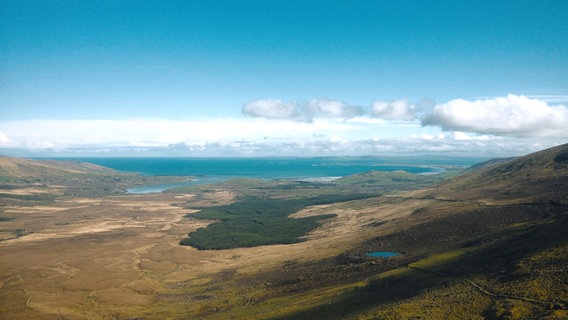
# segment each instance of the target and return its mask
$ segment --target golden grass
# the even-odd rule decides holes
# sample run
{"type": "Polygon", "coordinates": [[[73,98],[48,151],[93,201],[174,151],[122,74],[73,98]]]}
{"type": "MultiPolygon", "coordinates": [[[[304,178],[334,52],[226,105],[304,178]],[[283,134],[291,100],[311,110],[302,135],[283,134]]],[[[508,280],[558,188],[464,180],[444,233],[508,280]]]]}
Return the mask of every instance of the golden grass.
{"type": "MultiPolygon", "coordinates": [[[[196,210],[189,208],[230,203],[235,200],[235,194],[224,189],[199,195],[167,193],[162,194],[109,196],[94,198],[58,198],[52,205],[6,206],[3,212],[18,219],[2,222],[2,230],[23,229],[34,233],[16,239],[0,242],[0,314],[10,314],[13,319],[121,319],[138,317],[144,319],[262,319],[292,314],[341,302],[344,298],[371,288],[377,282],[402,278],[419,279],[481,248],[473,246],[439,252],[413,262],[411,257],[425,256],[426,252],[412,253],[405,258],[409,265],[393,265],[393,269],[371,275],[290,292],[261,281],[244,281],[270,273],[278,273],[281,267],[291,261],[298,264],[322,261],[336,256],[379,237],[392,235],[413,228],[430,219],[480,208],[488,204],[468,200],[456,201],[429,198],[418,192],[401,193],[391,197],[373,198],[346,203],[308,207],[292,216],[297,217],[325,214],[337,214],[306,236],[307,241],[290,245],[277,245],[214,251],[201,251],[177,244],[188,232],[207,225],[209,221],[188,219],[183,216],[196,210]],[[430,210],[427,215],[415,214],[423,208],[430,210]]],[[[481,310],[490,310],[497,316],[508,314],[521,318],[535,312],[530,300],[496,299],[493,293],[519,294],[535,300],[568,299],[566,291],[556,284],[564,279],[552,271],[534,267],[543,261],[554,261],[565,257],[568,246],[537,253],[519,263],[517,272],[521,275],[542,270],[529,280],[502,284],[484,276],[471,280],[487,289],[486,293],[466,281],[452,280],[442,286],[425,289],[406,299],[369,306],[350,315],[353,319],[406,319],[414,316],[430,319],[470,319],[481,310]]],[[[516,229],[523,229],[528,225],[523,222],[512,225],[516,229]]]]}
{"type": "MultiPolygon", "coordinates": [[[[300,214],[336,213],[337,217],[325,222],[321,227],[308,235],[309,241],[291,245],[278,245],[215,251],[199,251],[193,248],[179,246],[178,242],[189,232],[205,225],[210,222],[183,218],[190,210],[184,208],[234,202],[234,194],[223,190],[217,193],[209,192],[199,197],[180,194],[159,194],[112,196],[93,198],[60,198],[51,206],[8,207],[4,210],[19,219],[3,222],[3,228],[24,228],[34,233],[17,239],[0,242],[0,280],[3,284],[0,299],[14,301],[20,306],[30,299],[24,309],[31,309],[43,316],[35,315],[37,319],[60,315],[73,319],[141,315],[146,319],[159,319],[163,316],[174,318],[186,314],[206,314],[214,318],[218,308],[230,306],[235,307],[235,315],[255,313],[277,314],[280,307],[290,311],[303,308],[306,304],[294,304],[296,298],[314,304],[323,303],[347,286],[308,292],[295,296],[266,299],[251,309],[250,304],[256,299],[248,299],[249,307],[242,307],[243,290],[231,289],[232,277],[246,276],[275,268],[286,261],[312,261],[337,255],[355,244],[376,235],[377,230],[362,231],[361,226],[377,220],[395,220],[408,214],[430,200],[413,200],[394,209],[389,203],[353,210],[340,205],[310,207],[300,214]],[[218,275],[227,272],[235,273],[226,280],[220,280],[218,275]],[[26,290],[27,295],[16,294],[26,290]],[[214,298],[203,299],[211,294],[214,298]],[[158,297],[169,296],[170,300],[158,297]],[[224,282],[227,287],[220,288],[224,282]]],[[[265,288],[249,288],[248,295],[266,296],[265,288]]],[[[14,308],[6,312],[20,312],[14,308]]]]}
{"type": "Polygon", "coordinates": [[[474,250],[476,248],[459,248],[461,249],[454,250],[432,255],[409,264],[408,266],[412,268],[423,269],[427,269],[441,265],[456,259],[465,254],[474,250]]]}

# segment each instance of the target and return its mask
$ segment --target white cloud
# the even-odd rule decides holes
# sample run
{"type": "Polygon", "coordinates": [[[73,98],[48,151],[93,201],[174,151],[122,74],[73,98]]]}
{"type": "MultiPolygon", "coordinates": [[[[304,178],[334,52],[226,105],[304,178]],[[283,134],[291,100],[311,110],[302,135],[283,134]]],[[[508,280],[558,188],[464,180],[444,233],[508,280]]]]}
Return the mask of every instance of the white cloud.
{"type": "Polygon", "coordinates": [[[380,101],[376,101],[372,103],[371,108],[371,115],[375,117],[384,119],[389,120],[414,120],[417,118],[416,111],[417,113],[417,108],[415,104],[409,103],[407,99],[401,99],[388,102],[380,101]]]}
{"type": "Polygon", "coordinates": [[[245,104],[242,108],[242,113],[246,115],[254,117],[258,117],[270,119],[292,119],[297,117],[298,115],[297,109],[295,103],[284,103],[283,101],[275,99],[265,99],[263,100],[256,100],[245,104]]]}
{"type": "Polygon", "coordinates": [[[303,102],[293,102],[287,103],[280,100],[274,99],[256,100],[245,104],[242,108],[243,115],[268,119],[292,120],[299,121],[311,121],[318,118],[330,118],[347,119],[362,115],[366,113],[364,108],[350,105],[341,101],[323,98],[324,99],[313,99],[303,102]]]}
{"type": "Polygon", "coordinates": [[[326,137],[336,133],[344,133],[350,135],[358,130],[358,125],[332,119],[317,119],[311,122],[304,122],[280,120],[278,121],[254,118],[228,118],[224,119],[197,119],[182,121],[159,119],[103,120],[28,120],[0,122],[1,131],[8,133],[12,139],[0,137],[5,143],[0,144],[0,147],[7,147],[18,146],[22,148],[33,150],[43,150],[50,149],[57,150],[75,148],[115,148],[119,147],[136,148],[163,148],[176,145],[198,147],[205,150],[207,146],[229,146],[237,142],[250,141],[261,144],[308,140],[317,137],[326,137]]]}
{"type": "Polygon", "coordinates": [[[1,146],[0,152],[5,153],[16,147],[32,155],[138,155],[229,156],[249,155],[268,156],[365,155],[381,154],[446,152],[458,155],[489,156],[506,156],[528,153],[565,142],[560,139],[535,139],[476,134],[461,132],[443,132],[433,127],[422,127],[417,124],[401,123],[389,124],[380,119],[366,118],[370,121],[361,121],[361,116],[349,120],[330,118],[321,118],[306,122],[252,118],[198,119],[179,121],[159,119],[124,120],[44,120],[0,121],[1,132],[10,137],[10,145],[1,146]]]}
{"type": "Polygon", "coordinates": [[[326,118],[351,118],[362,115],[366,112],[362,107],[352,106],[345,103],[337,100],[325,99],[312,99],[302,105],[301,109],[303,113],[308,119],[319,118],[321,117],[326,118]]]}
{"type": "Polygon", "coordinates": [[[432,112],[423,118],[422,124],[426,126],[438,126],[447,131],[459,131],[498,135],[508,135],[521,137],[542,136],[555,136],[561,138],[568,138],[568,109],[563,105],[550,105],[543,101],[510,94],[506,97],[469,101],[461,99],[453,100],[444,104],[437,105],[432,112]]]}
{"type": "Polygon", "coordinates": [[[11,143],[10,139],[2,132],[0,130],[0,147],[5,147],[10,145],[11,143]]]}
{"type": "Polygon", "coordinates": [[[281,155],[302,156],[327,155],[359,155],[444,152],[462,155],[510,156],[524,154],[568,142],[568,111],[564,105],[551,106],[544,101],[511,95],[506,97],[473,101],[455,100],[437,106],[423,118],[422,127],[415,117],[424,112],[430,102],[413,104],[404,99],[383,103],[375,102],[371,108],[365,109],[332,99],[314,99],[299,103],[287,103],[277,100],[259,100],[243,105],[243,113],[253,117],[225,118],[198,118],[186,120],[147,119],[99,120],[38,120],[0,121],[0,154],[23,150],[31,155],[132,155],[172,155],[195,156],[281,155]]]}
{"type": "Polygon", "coordinates": [[[371,118],[382,119],[386,121],[412,121],[417,119],[420,112],[425,109],[430,108],[434,105],[434,100],[426,98],[417,103],[411,103],[406,99],[394,100],[389,102],[379,101],[374,101],[369,108],[351,105],[342,101],[325,98],[318,98],[309,100],[302,102],[292,102],[288,103],[275,99],[256,100],[245,104],[242,108],[242,113],[248,116],[270,119],[290,120],[299,121],[311,121],[322,118],[333,119],[341,119],[348,120],[358,118],[371,118]]]}

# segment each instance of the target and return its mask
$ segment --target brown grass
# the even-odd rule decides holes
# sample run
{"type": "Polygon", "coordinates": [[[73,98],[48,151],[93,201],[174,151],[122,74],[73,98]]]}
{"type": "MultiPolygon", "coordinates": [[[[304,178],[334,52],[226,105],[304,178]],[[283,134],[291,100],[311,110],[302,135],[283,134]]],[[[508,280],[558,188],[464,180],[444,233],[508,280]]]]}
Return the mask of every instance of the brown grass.
{"type": "Polygon", "coordinates": [[[388,222],[407,216],[414,210],[427,204],[433,200],[409,200],[403,205],[391,206],[393,200],[369,200],[356,210],[351,205],[341,204],[311,207],[298,213],[297,217],[313,214],[334,213],[337,217],[326,221],[322,226],[308,235],[309,241],[291,245],[278,245],[215,251],[199,251],[190,247],[179,246],[178,241],[191,231],[204,226],[209,222],[183,218],[190,210],[183,207],[228,203],[235,198],[230,192],[224,190],[199,195],[163,194],[112,196],[94,198],[61,198],[51,205],[20,207],[5,207],[3,211],[18,219],[1,223],[3,229],[25,229],[33,233],[25,236],[0,242],[0,297],[2,314],[31,315],[36,319],[60,316],[71,319],[93,319],[111,317],[141,316],[145,319],[158,319],[202,312],[188,309],[187,303],[196,300],[201,307],[216,309],[218,304],[237,303],[233,295],[238,293],[222,287],[224,282],[232,283],[240,277],[274,269],[288,261],[307,262],[336,256],[356,244],[376,236],[378,231],[391,232],[389,222],[380,228],[363,227],[377,221],[388,222]],[[216,299],[199,298],[208,294],[215,291],[216,299]],[[223,302],[219,295],[231,300],[223,302]]]}
{"type": "MultiPolygon", "coordinates": [[[[60,186],[33,187],[21,192],[55,194],[60,196],[50,202],[19,200],[2,202],[1,214],[13,220],[0,222],[0,278],[0,319],[259,319],[289,315],[288,319],[325,312],[332,318],[386,319],[489,318],[498,319],[540,316],[551,319],[566,316],[566,241],[554,219],[566,212],[566,168],[555,169],[558,175],[538,185],[536,197],[530,198],[526,178],[512,167],[495,167],[501,177],[511,176],[509,180],[485,173],[474,173],[454,183],[442,183],[439,188],[329,205],[308,207],[292,216],[297,217],[324,214],[336,214],[311,232],[302,243],[211,251],[202,251],[177,244],[187,233],[207,225],[208,221],[182,218],[192,210],[186,208],[226,204],[236,200],[234,190],[216,190],[194,194],[160,194],[83,197],[62,196],[60,186]],[[366,251],[401,250],[405,255],[388,260],[361,258],[366,251]],[[530,245],[542,241],[525,254],[521,249],[530,245]],[[398,297],[384,288],[403,291],[398,297]],[[554,239],[548,239],[548,231],[553,231],[554,239]],[[416,283],[420,290],[409,291],[416,283]]],[[[529,180],[543,179],[547,174],[534,169],[529,180]]]]}

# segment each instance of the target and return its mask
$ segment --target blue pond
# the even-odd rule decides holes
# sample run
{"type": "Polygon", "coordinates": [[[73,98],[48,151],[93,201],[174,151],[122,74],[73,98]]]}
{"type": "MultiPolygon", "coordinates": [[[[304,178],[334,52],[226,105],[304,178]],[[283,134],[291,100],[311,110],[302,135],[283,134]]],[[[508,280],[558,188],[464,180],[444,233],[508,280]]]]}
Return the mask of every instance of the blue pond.
{"type": "Polygon", "coordinates": [[[366,253],[366,256],[373,257],[378,257],[385,258],[392,257],[396,256],[400,254],[399,252],[383,251],[379,251],[375,252],[370,252],[366,253]]]}

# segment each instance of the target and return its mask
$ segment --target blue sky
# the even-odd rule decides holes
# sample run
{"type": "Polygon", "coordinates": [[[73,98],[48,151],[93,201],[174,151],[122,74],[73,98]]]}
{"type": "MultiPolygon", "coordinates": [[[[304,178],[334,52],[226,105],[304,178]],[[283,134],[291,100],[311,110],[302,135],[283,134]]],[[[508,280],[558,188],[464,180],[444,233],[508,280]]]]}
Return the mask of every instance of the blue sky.
{"type": "Polygon", "coordinates": [[[265,155],[383,154],[397,152],[426,152],[500,155],[521,154],[568,141],[568,1],[274,1],[50,1],[2,0],[0,8],[0,154],[86,154],[265,155]]]}

